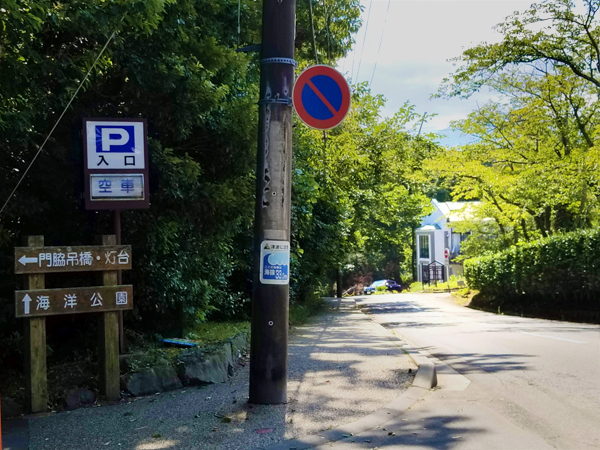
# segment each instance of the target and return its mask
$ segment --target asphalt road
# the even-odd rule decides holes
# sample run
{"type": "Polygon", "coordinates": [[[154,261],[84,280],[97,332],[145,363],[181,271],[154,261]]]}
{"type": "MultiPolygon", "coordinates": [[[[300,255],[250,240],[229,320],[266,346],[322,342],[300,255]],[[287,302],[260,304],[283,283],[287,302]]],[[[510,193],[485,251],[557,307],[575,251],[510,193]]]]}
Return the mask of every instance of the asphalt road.
{"type": "MultiPolygon", "coordinates": [[[[534,450],[539,448],[578,449],[600,448],[600,326],[492,314],[456,305],[449,294],[399,294],[375,296],[356,297],[357,303],[374,320],[417,348],[442,361],[442,372],[456,377],[442,377],[441,389],[407,413],[404,424],[428,420],[429,428],[438,430],[436,436],[422,436],[426,440],[415,444],[414,448],[505,448],[534,450]],[[444,393],[444,383],[451,379],[455,380],[445,387],[450,390],[444,393]],[[444,426],[448,432],[440,434],[444,426]]],[[[405,438],[401,448],[413,448],[405,438]]]]}

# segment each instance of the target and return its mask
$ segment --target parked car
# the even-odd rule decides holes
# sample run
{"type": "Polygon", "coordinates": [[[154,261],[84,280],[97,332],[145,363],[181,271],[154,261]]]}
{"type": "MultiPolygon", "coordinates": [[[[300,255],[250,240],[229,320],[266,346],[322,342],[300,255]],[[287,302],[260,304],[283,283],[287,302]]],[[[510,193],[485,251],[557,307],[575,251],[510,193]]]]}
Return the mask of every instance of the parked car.
{"type": "Polygon", "coordinates": [[[395,281],[386,279],[384,280],[380,280],[374,281],[371,285],[364,288],[364,294],[368,295],[374,293],[377,289],[377,287],[383,286],[389,291],[395,291],[402,292],[402,286],[395,281]]]}

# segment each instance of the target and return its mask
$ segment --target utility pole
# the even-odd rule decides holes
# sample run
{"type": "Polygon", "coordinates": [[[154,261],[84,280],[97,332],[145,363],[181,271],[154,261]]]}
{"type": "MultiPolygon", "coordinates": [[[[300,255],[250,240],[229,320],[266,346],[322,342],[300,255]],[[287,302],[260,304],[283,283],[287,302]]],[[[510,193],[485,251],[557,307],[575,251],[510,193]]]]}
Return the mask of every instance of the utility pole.
{"type": "MultiPolygon", "coordinates": [[[[261,68],[256,185],[256,207],[254,253],[249,402],[257,404],[279,404],[287,402],[287,381],[288,367],[287,360],[289,305],[289,283],[269,284],[261,281],[261,247],[264,241],[280,241],[284,246],[290,239],[292,142],[292,122],[293,114],[291,101],[294,79],[295,0],[263,0],[263,13],[261,55],[261,68]]],[[[287,264],[289,279],[289,260],[287,264]]]]}

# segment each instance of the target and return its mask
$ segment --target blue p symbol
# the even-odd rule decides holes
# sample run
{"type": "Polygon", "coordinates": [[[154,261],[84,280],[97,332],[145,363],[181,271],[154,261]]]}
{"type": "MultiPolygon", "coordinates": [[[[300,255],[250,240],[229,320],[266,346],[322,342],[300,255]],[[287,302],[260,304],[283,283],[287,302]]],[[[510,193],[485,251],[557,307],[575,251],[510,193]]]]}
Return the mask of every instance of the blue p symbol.
{"type": "Polygon", "coordinates": [[[98,125],[96,128],[96,153],[135,153],[135,142],[134,125],[120,125],[112,126],[98,125]]]}

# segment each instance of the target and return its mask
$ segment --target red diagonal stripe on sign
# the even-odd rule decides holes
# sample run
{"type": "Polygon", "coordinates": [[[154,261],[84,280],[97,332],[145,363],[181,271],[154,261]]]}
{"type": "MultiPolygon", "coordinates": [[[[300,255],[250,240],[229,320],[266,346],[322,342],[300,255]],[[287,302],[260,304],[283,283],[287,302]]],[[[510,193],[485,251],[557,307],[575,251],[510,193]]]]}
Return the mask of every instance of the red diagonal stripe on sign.
{"type": "Polygon", "coordinates": [[[309,80],[306,83],[315,93],[318,97],[321,100],[334,116],[338,114],[338,112],[330,103],[326,98],[318,89],[312,82],[313,81],[309,80]]]}

